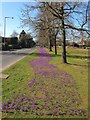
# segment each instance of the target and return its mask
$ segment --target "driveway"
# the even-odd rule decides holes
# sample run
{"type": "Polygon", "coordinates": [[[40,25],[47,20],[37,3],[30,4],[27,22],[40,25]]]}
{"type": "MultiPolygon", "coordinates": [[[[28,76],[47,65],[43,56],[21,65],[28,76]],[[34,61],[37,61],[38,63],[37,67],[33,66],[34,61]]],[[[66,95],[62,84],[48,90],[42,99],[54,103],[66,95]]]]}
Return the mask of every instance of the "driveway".
{"type": "Polygon", "coordinates": [[[23,49],[21,49],[13,51],[0,51],[0,72],[6,69],[12,65],[13,64],[25,57],[30,54],[36,50],[36,46],[35,48],[23,49]]]}

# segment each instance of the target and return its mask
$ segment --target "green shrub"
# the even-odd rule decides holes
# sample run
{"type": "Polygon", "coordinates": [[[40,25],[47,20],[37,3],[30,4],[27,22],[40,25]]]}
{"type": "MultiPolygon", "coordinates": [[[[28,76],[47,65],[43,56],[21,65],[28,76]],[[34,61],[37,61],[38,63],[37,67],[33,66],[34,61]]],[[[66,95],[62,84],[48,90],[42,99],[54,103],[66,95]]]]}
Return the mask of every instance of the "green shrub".
{"type": "Polygon", "coordinates": [[[9,44],[2,44],[2,50],[9,50],[10,49],[8,45],[9,44]]]}

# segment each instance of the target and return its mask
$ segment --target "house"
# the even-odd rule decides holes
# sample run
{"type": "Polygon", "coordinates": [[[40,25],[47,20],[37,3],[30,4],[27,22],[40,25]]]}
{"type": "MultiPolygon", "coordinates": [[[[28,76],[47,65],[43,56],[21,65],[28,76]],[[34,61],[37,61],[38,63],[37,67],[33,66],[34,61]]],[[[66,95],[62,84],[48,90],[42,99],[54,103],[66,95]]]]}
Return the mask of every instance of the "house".
{"type": "Polygon", "coordinates": [[[90,47],[90,41],[88,40],[81,40],[78,44],[80,48],[83,48],[90,47]]]}
{"type": "Polygon", "coordinates": [[[2,36],[0,36],[0,50],[2,50],[2,36]]]}
{"type": "Polygon", "coordinates": [[[85,48],[87,43],[87,41],[83,40],[81,40],[78,44],[80,48],[85,48]]]}

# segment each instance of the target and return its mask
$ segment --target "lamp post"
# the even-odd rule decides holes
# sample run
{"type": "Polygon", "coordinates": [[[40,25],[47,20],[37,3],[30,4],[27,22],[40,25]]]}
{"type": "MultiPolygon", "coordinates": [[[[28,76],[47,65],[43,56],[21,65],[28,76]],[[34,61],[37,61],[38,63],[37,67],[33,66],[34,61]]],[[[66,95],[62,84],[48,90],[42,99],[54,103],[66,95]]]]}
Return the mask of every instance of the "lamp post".
{"type": "Polygon", "coordinates": [[[6,31],[6,19],[9,18],[14,19],[14,17],[4,17],[4,43],[5,45],[5,41],[6,31]]]}

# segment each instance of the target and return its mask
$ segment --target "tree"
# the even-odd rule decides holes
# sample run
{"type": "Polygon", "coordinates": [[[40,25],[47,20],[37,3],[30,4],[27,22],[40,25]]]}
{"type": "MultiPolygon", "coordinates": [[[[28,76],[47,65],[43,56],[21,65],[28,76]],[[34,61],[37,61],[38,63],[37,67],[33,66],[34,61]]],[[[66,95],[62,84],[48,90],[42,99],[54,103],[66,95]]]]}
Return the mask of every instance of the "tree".
{"type": "Polygon", "coordinates": [[[27,44],[25,40],[26,40],[26,34],[24,30],[23,29],[19,36],[19,43],[21,46],[22,47],[26,47],[26,43],[27,44]]]}
{"type": "Polygon", "coordinates": [[[12,34],[11,33],[11,37],[17,37],[19,34],[14,30],[12,34]]]}
{"type": "Polygon", "coordinates": [[[77,19],[75,18],[78,14],[79,15],[83,17],[84,12],[86,17],[87,17],[87,4],[86,7],[82,8],[82,6],[85,6],[85,3],[69,2],[59,2],[55,3],[49,2],[41,2],[34,6],[31,6],[27,5],[25,10],[23,12],[23,16],[22,21],[24,24],[24,26],[29,24],[30,25],[34,26],[35,29],[39,31],[43,30],[47,30],[48,31],[48,35],[50,42],[50,51],[52,50],[51,47],[52,36],[54,36],[55,44],[55,52],[57,55],[56,46],[56,37],[57,37],[59,32],[61,32],[62,36],[62,44],[63,42],[62,47],[63,51],[62,53],[63,63],[67,63],[66,54],[66,30],[72,29],[80,31],[84,31],[88,32],[87,27],[85,27],[86,23],[87,23],[87,19],[84,19],[84,22],[82,22],[79,20],[80,21],[82,25],[78,27],[77,24],[74,23],[78,21],[76,20],[79,19],[79,16],[77,19]],[[38,10],[37,14],[38,13],[42,15],[42,16],[37,17],[39,16],[34,17],[30,16],[29,12],[33,11],[31,10],[38,10]],[[59,22],[57,23],[56,21],[58,20],[59,22]]]}
{"type": "Polygon", "coordinates": [[[27,47],[26,45],[27,48],[33,47],[36,43],[33,41],[32,35],[31,37],[31,33],[27,33],[26,36],[27,47]]]}
{"type": "Polygon", "coordinates": [[[33,38],[32,38],[30,33],[26,33],[23,29],[19,36],[19,43],[21,47],[26,48],[32,47],[36,44],[35,43],[33,40],[33,38]]]}
{"type": "Polygon", "coordinates": [[[23,24],[22,26],[28,26],[26,25],[32,26],[33,30],[34,28],[34,33],[36,30],[36,36],[38,37],[39,43],[41,43],[46,46],[46,44],[49,44],[50,48],[49,48],[51,52],[52,50],[52,30],[53,32],[52,28],[52,24],[51,19],[52,14],[46,9],[48,9],[46,5],[45,7],[45,2],[41,2],[43,3],[40,3],[36,6],[37,5],[33,6],[27,5],[23,6],[25,7],[25,10],[24,8],[22,12],[22,16],[21,20],[23,24]],[[30,12],[34,12],[32,11],[37,10],[39,11],[37,17],[33,16],[30,15],[30,12]],[[45,37],[44,35],[45,33],[45,37]],[[25,12],[26,11],[28,12],[25,12]]]}
{"type": "MultiPolygon", "coordinates": [[[[45,3],[50,7],[51,11],[51,12],[55,17],[60,19],[61,21],[61,25],[62,35],[63,49],[62,58],[63,56],[63,63],[67,63],[66,56],[66,36],[65,29],[68,28],[69,28],[81,31],[81,30],[86,31],[87,31],[87,30],[83,28],[86,23],[87,23],[87,19],[86,18],[83,24],[82,22],[82,27],[78,28],[76,25],[76,27],[72,24],[70,22],[68,19],[68,18],[73,17],[74,17],[73,14],[73,13],[76,14],[74,13],[79,14],[81,14],[82,16],[83,12],[84,11],[80,10],[78,11],[77,7],[78,8],[83,4],[81,3],[77,3],[73,2],[67,3],[68,2],[64,2],[56,4],[60,6],[58,7],[59,6],[55,7],[54,7],[49,3],[45,3]]],[[[87,11],[85,8],[86,14],[87,16],[87,11]]]]}

